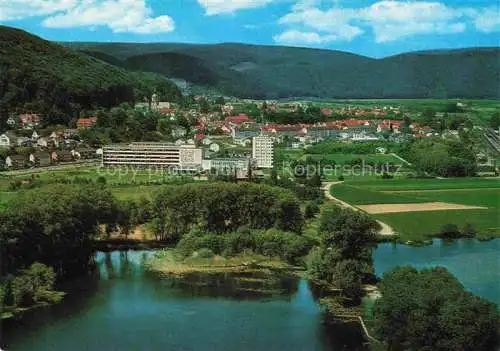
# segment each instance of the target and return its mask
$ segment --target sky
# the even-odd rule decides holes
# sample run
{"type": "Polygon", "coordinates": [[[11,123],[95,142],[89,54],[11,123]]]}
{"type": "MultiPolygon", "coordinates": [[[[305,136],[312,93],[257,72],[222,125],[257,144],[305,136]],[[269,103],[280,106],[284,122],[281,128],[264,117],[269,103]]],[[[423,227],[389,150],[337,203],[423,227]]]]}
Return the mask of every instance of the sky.
{"type": "Polygon", "coordinates": [[[21,28],[49,40],[60,41],[125,42],[171,42],[204,43],[238,42],[252,44],[281,45],[333,49],[352,52],[373,57],[383,57],[403,52],[432,49],[489,46],[500,46],[500,0],[167,0],[0,0],[0,24],[21,28]]]}

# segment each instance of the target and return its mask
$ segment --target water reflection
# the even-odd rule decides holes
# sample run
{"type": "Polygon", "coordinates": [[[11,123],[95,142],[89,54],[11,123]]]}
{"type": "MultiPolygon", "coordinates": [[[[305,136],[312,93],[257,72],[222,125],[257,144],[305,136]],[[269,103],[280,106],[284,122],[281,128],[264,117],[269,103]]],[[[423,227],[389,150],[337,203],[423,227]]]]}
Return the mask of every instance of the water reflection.
{"type": "Polygon", "coordinates": [[[293,277],[282,275],[272,275],[261,273],[250,272],[248,273],[193,273],[187,274],[181,278],[163,278],[167,286],[174,289],[181,289],[183,293],[193,296],[199,296],[218,297],[234,299],[241,299],[284,298],[289,298],[297,292],[298,283],[298,279],[293,277]]]}
{"type": "Polygon", "coordinates": [[[307,281],[283,275],[241,274],[189,275],[184,279],[161,279],[145,270],[144,264],[154,252],[123,252],[97,253],[95,260],[98,269],[93,274],[72,283],[68,297],[59,305],[33,312],[33,316],[17,321],[12,320],[2,325],[0,348],[10,350],[231,350],[364,350],[362,336],[358,325],[325,325],[322,320],[322,312],[315,300],[307,281]]]}

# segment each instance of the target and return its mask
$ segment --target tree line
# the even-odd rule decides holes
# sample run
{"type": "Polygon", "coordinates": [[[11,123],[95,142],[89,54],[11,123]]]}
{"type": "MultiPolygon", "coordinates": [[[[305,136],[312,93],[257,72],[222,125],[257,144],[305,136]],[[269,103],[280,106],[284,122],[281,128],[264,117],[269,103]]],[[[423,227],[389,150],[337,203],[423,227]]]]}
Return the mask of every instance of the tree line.
{"type": "Polygon", "coordinates": [[[466,291],[459,281],[444,268],[440,267],[425,269],[419,271],[411,267],[400,267],[385,273],[379,285],[381,296],[375,303],[373,310],[373,327],[377,335],[384,343],[388,350],[430,350],[441,351],[458,350],[483,351],[496,350],[498,346],[498,330],[500,322],[500,316],[496,305],[481,298],[477,297],[466,291]]]}
{"type": "Polygon", "coordinates": [[[99,225],[114,222],[114,199],[105,187],[97,185],[90,186],[54,184],[39,188],[20,192],[0,214],[0,286],[4,298],[0,303],[20,307],[52,298],[58,298],[58,294],[48,294],[54,286],[56,276],[62,278],[76,275],[86,271],[92,266],[92,240],[99,231],[99,225]]]}
{"type": "Polygon", "coordinates": [[[401,146],[398,153],[412,164],[415,170],[421,175],[427,175],[445,177],[464,177],[476,175],[477,167],[476,154],[473,145],[465,143],[459,140],[453,140],[438,138],[425,138],[427,139],[414,141],[401,146]]]}
{"type": "Polygon", "coordinates": [[[376,246],[377,241],[376,237],[379,226],[375,220],[363,212],[347,209],[343,209],[335,205],[330,205],[322,211],[319,221],[319,244],[309,254],[307,261],[308,272],[314,281],[324,284],[331,285],[341,290],[344,296],[354,304],[359,304],[360,300],[363,295],[362,285],[374,281],[374,271],[372,257],[372,251],[376,246]]]}
{"type": "Polygon", "coordinates": [[[153,227],[156,238],[160,240],[176,240],[195,227],[205,231],[221,233],[235,230],[242,226],[247,226],[254,229],[265,229],[275,227],[281,230],[300,233],[304,224],[304,220],[297,200],[290,191],[260,184],[244,183],[195,183],[178,186],[166,186],[160,190],[153,202],[153,227]]]}

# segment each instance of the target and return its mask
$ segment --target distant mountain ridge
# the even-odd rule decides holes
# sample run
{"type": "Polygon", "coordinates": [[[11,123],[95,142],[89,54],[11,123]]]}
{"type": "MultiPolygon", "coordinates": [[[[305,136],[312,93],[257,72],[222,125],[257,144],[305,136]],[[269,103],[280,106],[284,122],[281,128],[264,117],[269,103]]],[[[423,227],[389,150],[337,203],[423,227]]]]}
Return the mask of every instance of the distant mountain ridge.
{"type": "MultiPolygon", "coordinates": [[[[183,81],[231,96],[255,98],[284,98],[299,97],[340,98],[500,98],[500,48],[470,48],[413,52],[377,59],[346,52],[320,49],[227,43],[221,44],[143,43],[62,43],[74,50],[123,69],[155,72],[167,77],[183,81]]],[[[11,32],[16,29],[1,26],[3,33],[11,32]]],[[[24,42],[30,42],[31,38],[26,38],[24,42]]],[[[58,45],[55,51],[60,52],[58,45]]]]}
{"type": "Polygon", "coordinates": [[[340,51],[291,47],[252,45],[231,43],[208,45],[165,43],[140,44],[118,43],[65,43],[73,49],[102,53],[121,61],[123,67],[159,73],[171,78],[181,79],[191,83],[215,89],[225,94],[239,97],[264,98],[316,97],[325,98],[500,98],[500,48],[472,48],[411,52],[378,59],[340,51]]]}

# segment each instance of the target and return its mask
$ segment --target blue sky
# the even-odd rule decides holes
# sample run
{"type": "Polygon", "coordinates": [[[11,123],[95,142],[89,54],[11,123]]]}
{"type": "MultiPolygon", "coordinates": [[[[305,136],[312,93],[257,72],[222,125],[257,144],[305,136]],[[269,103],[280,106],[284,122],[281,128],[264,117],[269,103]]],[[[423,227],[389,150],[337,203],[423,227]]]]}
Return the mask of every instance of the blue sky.
{"type": "Polygon", "coordinates": [[[442,48],[454,48],[476,46],[500,46],[500,0],[283,0],[0,0],[0,23],[24,29],[50,40],[63,41],[174,42],[206,43],[237,42],[257,44],[299,46],[343,50],[375,57],[380,57],[407,51],[442,48]]]}

